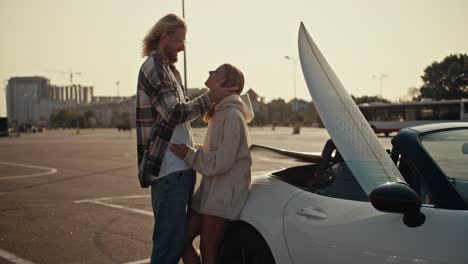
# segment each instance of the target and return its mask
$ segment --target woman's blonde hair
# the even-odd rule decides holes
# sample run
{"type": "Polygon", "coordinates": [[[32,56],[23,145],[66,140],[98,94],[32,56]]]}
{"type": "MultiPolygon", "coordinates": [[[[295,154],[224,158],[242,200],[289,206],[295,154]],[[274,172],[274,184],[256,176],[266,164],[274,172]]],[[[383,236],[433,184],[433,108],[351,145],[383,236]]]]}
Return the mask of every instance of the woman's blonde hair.
{"type": "Polygon", "coordinates": [[[142,48],[142,57],[150,56],[151,52],[155,51],[164,32],[165,33],[170,34],[174,33],[177,29],[181,27],[186,29],[186,23],[184,19],[174,14],[168,14],[160,19],[151,29],[143,39],[142,48]]]}
{"type": "Polygon", "coordinates": [[[222,65],[224,69],[225,75],[225,81],[220,85],[223,87],[239,87],[237,88],[239,89],[234,92],[240,95],[242,93],[244,86],[244,82],[245,82],[243,74],[238,68],[231,64],[226,63],[222,65]]]}
{"type": "MultiPolygon", "coordinates": [[[[220,65],[223,67],[225,76],[225,80],[221,85],[221,87],[235,87],[239,88],[235,91],[235,93],[240,95],[242,93],[244,86],[245,81],[243,73],[236,67],[233,65],[228,63],[224,63],[226,64],[220,65]]],[[[212,107],[204,116],[203,120],[207,123],[210,121],[214,114],[214,110],[215,106],[212,106],[212,107]]]]}

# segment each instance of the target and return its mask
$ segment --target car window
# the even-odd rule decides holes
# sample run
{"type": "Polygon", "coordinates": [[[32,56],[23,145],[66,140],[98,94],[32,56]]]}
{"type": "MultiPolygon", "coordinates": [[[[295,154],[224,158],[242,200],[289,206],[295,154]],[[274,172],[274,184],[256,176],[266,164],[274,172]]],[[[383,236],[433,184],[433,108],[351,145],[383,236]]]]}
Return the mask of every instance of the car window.
{"type": "Polygon", "coordinates": [[[420,198],[422,203],[428,205],[433,205],[435,201],[433,199],[430,186],[426,178],[421,173],[418,169],[416,165],[406,156],[398,154],[397,163],[398,169],[399,169],[407,184],[417,193],[420,198]]]}
{"type": "Polygon", "coordinates": [[[468,129],[458,129],[460,130],[455,130],[439,132],[426,135],[421,138],[421,141],[425,149],[454,185],[458,192],[463,196],[465,200],[468,200],[468,155],[466,150],[468,142],[468,129]]]}
{"type": "Polygon", "coordinates": [[[369,201],[367,195],[359,184],[355,177],[351,171],[348,167],[345,162],[339,162],[334,164],[325,170],[323,174],[327,175],[330,180],[327,184],[318,188],[312,188],[313,192],[322,195],[337,198],[350,200],[363,201],[369,201]]]}

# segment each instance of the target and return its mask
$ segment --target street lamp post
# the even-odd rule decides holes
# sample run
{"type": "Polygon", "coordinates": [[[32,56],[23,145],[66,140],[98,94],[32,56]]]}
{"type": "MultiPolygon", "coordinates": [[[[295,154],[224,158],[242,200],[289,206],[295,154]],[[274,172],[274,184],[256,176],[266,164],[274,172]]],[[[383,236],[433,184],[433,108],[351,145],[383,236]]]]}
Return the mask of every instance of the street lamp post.
{"type": "Polygon", "coordinates": [[[382,93],[382,88],[383,78],[387,77],[389,76],[383,73],[379,74],[381,75],[372,75],[372,78],[379,78],[379,84],[380,94],[380,98],[383,98],[382,93]]]}
{"type": "MultiPolygon", "coordinates": [[[[6,105],[7,99],[7,92],[8,80],[3,80],[4,86],[4,99],[6,105]]],[[[3,112],[3,100],[0,99],[0,117],[2,116],[3,112]]],[[[5,118],[7,116],[6,112],[5,114],[5,118]]]]}
{"type": "Polygon", "coordinates": [[[292,61],[293,65],[293,87],[294,91],[293,108],[293,112],[296,112],[297,108],[296,107],[297,102],[296,93],[296,71],[297,59],[295,59],[289,56],[285,56],[285,59],[292,61]]]}
{"type": "Polygon", "coordinates": [[[119,96],[119,86],[120,82],[118,81],[116,81],[115,84],[116,84],[117,96],[118,98],[119,96]]]}
{"type": "MultiPolygon", "coordinates": [[[[186,95],[188,91],[187,74],[187,48],[185,43],[184,45],[184,81],[185,93],[186,95]]],[[[182,15],[185,20],[185,2],[186,1],[182,0],[182,15]]]]}

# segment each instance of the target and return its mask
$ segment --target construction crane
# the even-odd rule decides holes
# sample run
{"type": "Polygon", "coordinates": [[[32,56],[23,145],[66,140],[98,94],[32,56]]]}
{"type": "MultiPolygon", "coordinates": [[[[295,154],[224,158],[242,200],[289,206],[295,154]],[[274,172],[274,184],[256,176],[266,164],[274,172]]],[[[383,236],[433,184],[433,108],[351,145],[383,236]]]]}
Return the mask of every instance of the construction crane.
{"type": "Polygon", "coordinates": [[[73,84],[73,77],[74,75],[78,75],[81,76],[81,72],[71,72],[69,73],[70,79],[70,84],[73,84]]]}
{"type": "Polygon", "coordinates": [[[81,76],[82,73],[80,72],[75,72],[71,71],[67,72],[59,71],[54,71],[53,73],[61,74],[65,74],[69,75],[70,80],[70,84],[73,84],[73,76],[77,75],[81,76]]]}

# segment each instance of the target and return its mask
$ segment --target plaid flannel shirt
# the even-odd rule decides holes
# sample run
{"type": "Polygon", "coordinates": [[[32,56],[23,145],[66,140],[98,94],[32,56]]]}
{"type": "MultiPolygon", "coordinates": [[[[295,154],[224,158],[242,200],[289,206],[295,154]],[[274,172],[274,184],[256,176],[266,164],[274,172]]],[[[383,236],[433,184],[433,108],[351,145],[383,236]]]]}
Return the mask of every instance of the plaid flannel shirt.
{"type": "Polygon", "coordinates": [[[164,62],[161,56],[157,53],[153,52],[142,65],[139,72],[137,91],[136,122],[138,163],[139,170],[138,175],[141,187],[146,188],[150,186],[151,182],[158,178],[161,165],[176,125],[195,119],[198,115],[207,111],[211,108],[212,103],[206,93],[191,101],[184,102],[183,98],[180,98],[177,89],[182,84],[180,75],[176,68],[171,64],[164,62]]]}

